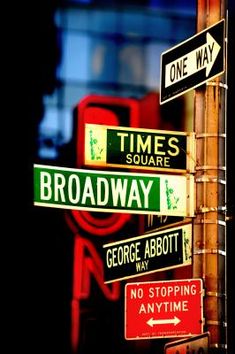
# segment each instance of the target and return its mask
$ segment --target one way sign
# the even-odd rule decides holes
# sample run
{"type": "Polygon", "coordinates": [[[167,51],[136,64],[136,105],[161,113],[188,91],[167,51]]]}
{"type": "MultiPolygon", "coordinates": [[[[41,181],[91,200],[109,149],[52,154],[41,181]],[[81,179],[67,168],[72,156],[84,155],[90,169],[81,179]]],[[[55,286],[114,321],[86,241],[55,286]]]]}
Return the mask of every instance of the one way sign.
{"type": "Polygon", "coordinates": [[[162,53],[161,58],[161,81],[160,104],[162,104],[208,81],[224,72],[224,61],[225,23],[224,19],[212,26],[195,35],[189,39],[174,47],[162,53]]]}

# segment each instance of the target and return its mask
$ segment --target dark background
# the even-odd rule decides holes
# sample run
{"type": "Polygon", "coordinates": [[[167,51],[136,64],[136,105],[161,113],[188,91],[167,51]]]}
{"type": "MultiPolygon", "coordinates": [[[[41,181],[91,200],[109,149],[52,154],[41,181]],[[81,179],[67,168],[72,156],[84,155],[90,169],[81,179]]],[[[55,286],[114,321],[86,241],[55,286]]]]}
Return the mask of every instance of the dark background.
{"type": "MultiPolygon", "coordinates": [[[[56,38],[56,30],[53,20],[53,13],[59,2],[48,0],[35,4],[26,4],[28,14],[22,13],[22,33],[19,34],[20,47],[13,57],[17,59],[15,80],[11,82],[11,90],[14,94],[14,98],[9,107],[10,114],[8,120],[9,130],[7,146],[10,152],[7,156],[11,174],[4,167],[2,175],[9,186],[7,200],[11,201],[6,207],[7,211],[6,226],[4,233],[10,242],[10,250],[5,268],[12,268],[7,280],[11,295],[8,320],[10,336],[6,352],[13,353],[19,352],[28,353],[57,353],[70,354],[70,307],[72,275],[73,243],[72,234],[66,238],[63,237],[66,227],[63,216],[63,211],[44,208],[34,208],[32,204],[33,196],[33,180],[32,167],[35,160],[37,146],[36,135],[38,125],[43,113],[43,94],[52,92],[56,84],[56,76],[55,71],[61,55],[56,38]]],[[[228,137],[227,162],[228,172],[227,176],[228,212],[229,217],[234,216],[234,183],[233,179],[234,157],[234,127],[235,95],[234,78],[235,46],[233,33],[235,20],[234,13],[234,5],[229,2],[229,22],[228,99],[228,137]]],[[[232,220],[228,222],[227,257],[228,311],[228,354],[235,353],[234,332],[234,304],[232,287],[234,282],[234,224],[232,220]]]]}

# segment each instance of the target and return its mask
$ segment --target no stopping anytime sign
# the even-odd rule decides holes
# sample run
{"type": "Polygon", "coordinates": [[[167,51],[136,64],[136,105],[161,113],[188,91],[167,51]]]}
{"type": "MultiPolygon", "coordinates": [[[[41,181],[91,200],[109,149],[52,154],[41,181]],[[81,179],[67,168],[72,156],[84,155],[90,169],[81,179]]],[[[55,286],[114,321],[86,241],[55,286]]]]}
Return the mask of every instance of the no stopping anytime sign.
{"type": "Polygon", "coordinates": [[[183,337],[201,334],[203,329],[203,288],[201,279],[183,279],[183,280],[131,283],[126,284],[125,289],[125,339],[135,339],[167,337],[183,337]]]}

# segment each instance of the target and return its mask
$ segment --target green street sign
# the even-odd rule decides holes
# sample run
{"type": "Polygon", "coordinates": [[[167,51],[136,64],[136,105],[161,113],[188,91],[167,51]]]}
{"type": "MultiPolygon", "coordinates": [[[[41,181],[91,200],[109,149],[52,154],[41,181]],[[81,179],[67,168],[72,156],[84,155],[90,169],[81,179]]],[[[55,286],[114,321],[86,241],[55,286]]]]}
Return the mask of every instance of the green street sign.
{"type": "Polygon", "coordinates": [[[144,235],[110,243],[103,245],[104,272],[105,276],[105,283],[126,279],[159,271],[190,265],[192,262],[192,223],[176,227],[172,227],[162,231],[148,233],[144,235]]]}
{"type": "Polygon", "coordinates": [[[85,210],[105,212],[124,212],[146,214],[159,214],[181,216],[193,216],[194,212],[194,177],[191,175],[180,176],[148,174],[124,173],[69,168],[34,164],[34,205],[40,206],[79,210],[85,210]]]}
{"type": "Polygon", "coordinates": [[[86,124],[85,129],[85,166],[95,166],[140,169],[180,173],[193,172],[195,168],[195,133],[191,132],[189,133],[173,131],[134,128],[115,126],[109,126],[93,124],[86,124]]]}

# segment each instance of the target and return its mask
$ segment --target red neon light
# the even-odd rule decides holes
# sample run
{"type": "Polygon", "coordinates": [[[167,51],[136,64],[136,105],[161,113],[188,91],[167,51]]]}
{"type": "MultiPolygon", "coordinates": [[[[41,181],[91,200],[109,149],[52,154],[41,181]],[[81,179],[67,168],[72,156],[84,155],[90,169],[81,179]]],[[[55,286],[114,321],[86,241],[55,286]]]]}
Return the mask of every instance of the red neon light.
{"type": "Polygon", "coordinates": [[[84,211],[70,210],[70,220],[69,224],[72,229],[75,233],[80,229],[82,229],[92,235],[99,236],[106,236],[115,233],[121,229],[131,218],[131,214],[114,214],[116,213],[105,214],[105,218],[100,218],[95,214],[88,212],[84,211]]]}
{"type": "MultiPolygon", "coordinates": [[[[81,314],[80,301],[90,297],[91,289],[91,275],[94,279],[108,301],[117,301],[120,296],[120,283],[104,284],[104,274],[103,263],[96,249],[90,241],[82,238],[77,233],[83,230],[93,236],[106,236],[117,233],[133,217],[129,214],[111,214],[107,213],[101,217],[98,213],[92,213],[84,211],[77,211],[73,210],[66,214],[66,220],[68,224],[75,236],[74,253],[73,299],[71,304],[72,318],[71,338],[73,351],[76,353],[78,348],[79,338],[80,314],[81,314]]],[[[76,163],[77,167],[83,167],[84,163],[84,142],[85,124],[87,123],[122,126],[158,128],[160,117],[158,107],[158,100],[153,92],[141,100],[109,96],[95,95],[90,95],[81,100],[78,104],[76,108],[77,129],[76,134],[76,163]]],[[[144,219],[139,216],[139,228],[143,223],[144,219]]]]}
{"type": "Polygon", "coordinates": [[[119,299],[120,295],[120,282],[115,282],[111,284],[104,284],[104,275],[103,262],[95,248],[91,242],[83,238],[78,235],[75,236],[74,253],[74,264],[73,287],[73,299],[71,305],[72,306],[71,311],[72,312],[71,317],[72,325],[71,332],[71,339],[73,351],[76,352],[77,348],[78,348],[79,338],[80,310],[80,300],[88,299],[90,297],[91,289],[91,276],[93,276],[104,295],[107,299],[111,301],[115,301],[119,299]]]}
{"type": "Polygon", "coordinates": [[[77,166],[81,168],[84,164],[84,144],[85,124],[88,123],[110,125],[118,126],[119,125],[124,125],[132,127],[138,127],[140,117],[139,104],[138,100],[134,99],[124,98],[112,96],[98,95],[88,95],[80,101],[77,106],[77,118],[78,122],[77,127],[77,166]],[[115,110],[120,108],[127,108],[128,112],[125,117],[121,117],[115,110]]]}
{"type": "Polygon", "coordinates": [[[76,299],[73,299],[71,303],[71,345],[73,353],[76,353],[77,351],[79,340],[80,321],[80,301],[76,299]]]}
{"type": "Polygon", "coordinates": [[[91,280],[91,274],[93,275],[104,295],[108,300],[116,301],[119,297],[120,293],[120,285],[117,281],[111,284],[104,284],[104,271],[103,262],[95,248],[93,244],[88,240],[81,237],[77,235],[75,238],[74,251],[74,273],[73,294],[73,298],[81,299],[85,299],[90,296],[91,280]]]}

